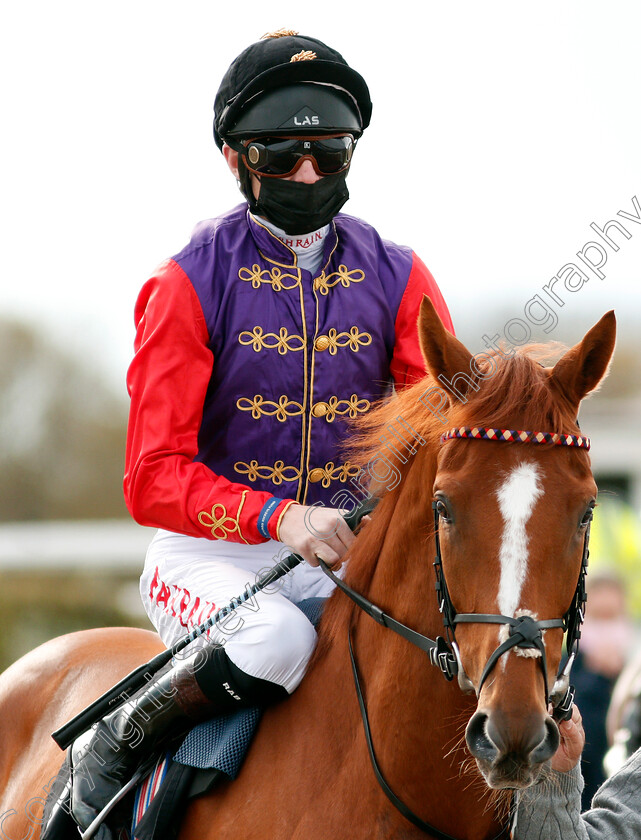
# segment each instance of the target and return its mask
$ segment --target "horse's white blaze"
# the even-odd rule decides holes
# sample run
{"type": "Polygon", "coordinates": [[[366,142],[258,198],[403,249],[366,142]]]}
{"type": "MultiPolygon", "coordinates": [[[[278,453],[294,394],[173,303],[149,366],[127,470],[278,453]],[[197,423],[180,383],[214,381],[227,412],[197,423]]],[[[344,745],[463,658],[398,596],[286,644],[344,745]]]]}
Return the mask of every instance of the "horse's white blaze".
{"type": "Polygon", "coordinates": [[[500,565],[500,580],[498,596],[499,612],[503,615],[514,617],[519,605],[522,589],[527,573],[529,556],[526,526],[531,516],[537,501],[543,493],[538,465],[522,462],[511,471],[497,491],[500,511],[504,524],[499,555],[500,565]]]}

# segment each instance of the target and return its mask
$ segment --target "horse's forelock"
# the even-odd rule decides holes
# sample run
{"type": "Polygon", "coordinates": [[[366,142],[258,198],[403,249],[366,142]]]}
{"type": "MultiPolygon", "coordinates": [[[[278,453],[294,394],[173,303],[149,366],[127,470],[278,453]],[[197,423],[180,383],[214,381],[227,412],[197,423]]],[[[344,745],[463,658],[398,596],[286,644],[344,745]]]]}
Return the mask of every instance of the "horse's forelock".
{"type": "MultiPolygon", "coordinates": [[[[389,436],[390,430],[395,430],[407,439],[407,434],[398,423],[400,418],[426,441],[425,446],[434,450],[442,433],[453,426],[479,426],[507,428],[512,418],[523,418],[532,430],[554,433],[570,433],[576,429],[576,420],[572,406],[558,395],[550,386],[549,369],[543,366],[543,362],[551,362],[561,354],[565,348],[557,342],[543,345],[534,344],[520,349],[511,355],[495,352],[484,354],[486,358],[477,360],[478,368],[485,378],[480,377],[470,371],[463,372],[478,386],[477,390],[470,386],[464,400],[454,396],[451,405],[432,412],[420,398],[432,389],[441,386],[428,375],[421,381],[398,392],[392,397],[382,402],[353,423],[351,437],[344,451],[350,461],[363,467],[380,455],[391,457],[380,438],[389,436]]],[[[405,465],[399,462],[394,464],[403,475],[405,465]]]]}
{"type": "Polygon", "coordinates": [[[450,413],[451,426],[475,426],[497,428],[513,428],[516,424],[530,431],[540,431],[552,433],[572,433],[576,431],[576,417],[574,409],[550,384],[550,368],[544,367],[542,362],[559,355],[564,348],[559,344],[549,345],[528,345],[506,358],[497,353],[490,355],[491,361],[484,363],[484,370],[491,374],[485,380],[476,379],[479,390],[470,389],[467,394],[468,402],[464,404],[455,402],[450,413]]]}

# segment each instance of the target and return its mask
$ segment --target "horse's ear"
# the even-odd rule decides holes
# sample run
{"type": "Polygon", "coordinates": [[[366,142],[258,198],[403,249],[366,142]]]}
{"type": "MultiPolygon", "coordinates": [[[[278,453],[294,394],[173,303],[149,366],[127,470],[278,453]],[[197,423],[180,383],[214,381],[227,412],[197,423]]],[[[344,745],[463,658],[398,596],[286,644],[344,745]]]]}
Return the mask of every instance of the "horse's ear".
{"type": "Polygon", "coordinates": [[[582,399],[597,387],[605,375],[615,346],[616,322],[614,311],[612,310],[603,316],[597,324],[589,330],[581,342],[569,350],[556,364],[551,372],[551,380],[577,410],[582,399]]]}
{"type": "MultiPolygon", "coordinates": [[[[429,372],[434,379],[450,386],[456,379],[456,390],[462,397],[468,389],[470,381],[470,364],[472,356],[465,346],[449,332],[445,328],[432,302],[428,296],[424,295],[421,305],[418,323],[418,330],[421,349],[429,372]]],[[[446,389],[449,397],[452,391],[446,389]]]]}

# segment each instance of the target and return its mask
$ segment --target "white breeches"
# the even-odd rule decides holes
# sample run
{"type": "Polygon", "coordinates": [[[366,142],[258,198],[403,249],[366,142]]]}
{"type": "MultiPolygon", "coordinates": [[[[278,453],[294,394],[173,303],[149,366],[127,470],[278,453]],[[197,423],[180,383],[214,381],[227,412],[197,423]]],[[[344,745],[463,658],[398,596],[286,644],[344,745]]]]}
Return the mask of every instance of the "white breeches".
{"type": "MultiPolygon", "coordinates": [[[[140,586],[143,606],[165,645],[169,647],[254,583],[261,574],[290,553],[282,543],[274,541],[252,546],[196,538],[159,530],[148,549],[140,586]]],[[[206,634],[213,642],[224,644],[227,654],[237,667],[250,675],[277,683],[291,693],[300,683],[316,643],[316,633],[312,625],[294,603],[313,597],[328,597],[335,585],[318,569],[302,563],[291,572],[243,605],[206,634]]]]}

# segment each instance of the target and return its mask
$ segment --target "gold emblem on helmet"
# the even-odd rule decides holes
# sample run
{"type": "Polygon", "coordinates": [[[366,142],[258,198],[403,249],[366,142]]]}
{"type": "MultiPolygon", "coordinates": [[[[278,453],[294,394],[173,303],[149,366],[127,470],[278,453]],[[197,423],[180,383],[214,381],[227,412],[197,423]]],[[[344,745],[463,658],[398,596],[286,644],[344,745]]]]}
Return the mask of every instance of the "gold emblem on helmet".
{"type": "Polygon", "coordinates": [[[255,146],[251,145],[248,151],[248,159],[251,164],[256,164],[260,157],[260,152],[255,146]]]}
{"type": "Polygon", "coordinates": [[[281,29],[266,33],[261,36],[260,40],[292,36],[295,36],[299,34],[298,31],[281,28],[281,29]]]}
{"type": "Polygon", "coordinates": [[[296,54],[291,57],[290,62],[295,62],[299,61],[312,60],[317,58],[317,54],[310,50],[303,50],[296,54]]]}

